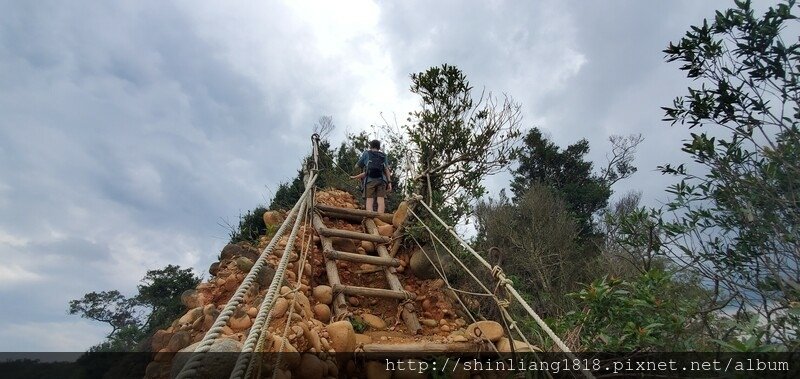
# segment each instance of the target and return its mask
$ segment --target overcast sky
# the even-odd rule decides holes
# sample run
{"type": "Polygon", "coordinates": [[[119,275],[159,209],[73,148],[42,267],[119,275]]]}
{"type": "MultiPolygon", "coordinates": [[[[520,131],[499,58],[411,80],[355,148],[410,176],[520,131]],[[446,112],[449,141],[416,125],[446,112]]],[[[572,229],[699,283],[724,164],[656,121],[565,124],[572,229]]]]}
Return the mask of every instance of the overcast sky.
{"type": "MultiPolygon", "coordinates": [[[[66,314],[67,302],[91,291],[118,289],[130,296],[146,270],[176,264],[204,273],[228,238],[220,220],[235,221],[240,213],[269,201],[279,182],[293,175],[307,149],[313,124],[321,115],[332,115],[337,128],[331,140],[382,122],[381,116],[402,118],[419,103],[409,91],[409,74],[446,62],[462,69],[474,86],[513,96],[523,106],[525,127],[540,126],[562,147],[583,137],[590,141],[592,160],[603,161],[611,134],[641,133],[645,137],[636,162],[641,171],[614,189],[618,195],[632,188],[643,190],[646,203],[654,205],[666,198],[663,188],[671,181],[654,171],[657,165],[682,159],[678,148],[687,131],[661,123],[661,106],[667,105],[689,85],[675,64],[664,63],[662,50],[694,24],[733,3],[725,1],[627,1],[600,2],[560,1],[483,1],[307,2],[156,2],[0,1],[0,305],[0,351],[81,351],[102,340],[109,327],[66,314]]],[[[493,194],[507,184],[504,178],[489,181],[493,194]]]]}

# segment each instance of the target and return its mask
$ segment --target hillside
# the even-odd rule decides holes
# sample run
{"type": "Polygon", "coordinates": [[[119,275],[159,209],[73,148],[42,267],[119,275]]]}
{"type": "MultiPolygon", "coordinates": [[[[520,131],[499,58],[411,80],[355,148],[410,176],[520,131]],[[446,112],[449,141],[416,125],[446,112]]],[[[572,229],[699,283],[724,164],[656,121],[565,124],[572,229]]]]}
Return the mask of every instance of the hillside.
{"type": "MultiPolygon", "coordinates": [[[[288,364],[282,367],[284,377],[376,377],[383,366],[368,363],[365,371],[331,353],[419,351],[475,351],[491,349],[490,342],[500,351],[510,351],[509,340],[505,338],[501,325],[493,321],[470,322],[470,317],[459,308],[454,292],[446,287],[444,279],[431,276],[431,266],[420,251],[399,250],[395,257],[400,265],[388,269],[394,272],[405,290],[416,295],[411,305],[393,298],[361,295],[346,295],[346,308],[335,318],[331,309],[335,296],[327,276],[321,238],[309,224],[301,225],[291,252],[297,257],[287,265],[286,277],[271,311],[271,319],[265,330],[270,334],[255,350],[267,352],[289,352],[282,358],[288,364]],[[417,331],[410,330],[401,316],[402,307],[415,313],[422,328],[417,331]],[[300,261],[305,247],[309,247],[306,258],[300,261]]],[[[244,243],[227,245],[209,269],[210,279],[181,296],[187,312],[166,329],[157,331],[151,341],[152,352],[157,352],[147,368],[147,378],[175,377],[186,360],[186,354],[176,356],[176,352],[191,352],[204,337],[225,305],[238,288],[271,237],[262,236],[257,247],[244,243]]],[[[222,331],[221,341],[213,346],[224,351],[239,352],[254,323],[281,257],[285,254],[290,241],[287,232],[267,260],[267,264],[222,331]]],[[[338,259],[335,264],[342,284],[379,289],[390,288],[383,268],[372,264],[338,259]]],[[[358,202],[348,193],[337,190],[326,190],[316,193],[316,204],[341,208],[356,209],[358,202]]],[[[333,237],[333,248],[339,252],[369,256],[376,256],[376,245],[370,242],[333,237]]],[[[364,226],[353,221],[322,217],[326,227],[366,234],[364,226]]],[[[284,213],[271,211],[264,214],[265,222],[272,231],[283,221],[284,213]]],[[[391,236],[395,230],[393,224],[374,218],[378,231],[382,236],[391,236]]],[[[397,213],[393,217],[394,225],[400,225],[406,215],[397,213]]],[[[229,371],[233,365],[232,359],[226,368],[215,364],[214,370],[229,371]]],[[[262,356],[269,360],[277,356],[273,354],[262,356]]]]}

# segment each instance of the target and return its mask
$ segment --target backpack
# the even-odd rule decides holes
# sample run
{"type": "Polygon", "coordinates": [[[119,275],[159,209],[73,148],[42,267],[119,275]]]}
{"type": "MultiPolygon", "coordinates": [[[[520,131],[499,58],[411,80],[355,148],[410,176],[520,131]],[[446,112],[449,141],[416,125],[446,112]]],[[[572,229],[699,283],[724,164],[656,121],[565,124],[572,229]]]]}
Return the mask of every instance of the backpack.
{"type": "Polygon", "coordinates": [[[366,167],[367,178],[383,178],[384,169],[386,161],[386,157],[383,152],[370,150],[368,152],[368,159],[366,167]]]}

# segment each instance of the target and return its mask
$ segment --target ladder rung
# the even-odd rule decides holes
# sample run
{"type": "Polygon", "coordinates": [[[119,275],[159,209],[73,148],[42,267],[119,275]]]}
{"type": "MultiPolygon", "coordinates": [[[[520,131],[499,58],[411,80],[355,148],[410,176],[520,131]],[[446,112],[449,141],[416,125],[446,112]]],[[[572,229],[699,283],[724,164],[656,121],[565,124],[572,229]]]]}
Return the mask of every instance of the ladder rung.
{"type": "Polygon", "coordinates": [[[400,263],[398,259],[394,258],[386,258],[368,255],[351,253],[334,250],[329,250],[324,252],[328,258],[340,260],[344,260],[357,263],[364,263],[382,266],[400,267],[400,263]]]}
{"type": "Polygon", "coordinates": [[[372,288],[341,285],[334,285],[333,288],[334,293],[342,293],[348,295],[391,298],[403,300],[407,298],[412,300],[416,298],[415,294],[410,292],[385,289],[372,288]]]}
{"type": "Polygon", "coordinates": [[[362,217],[377,218],[384,222],[391,223],[393,219],[393,214],[389,213],[381,213],[370,211],[358,209],[344,208],[337,207],[321,204],[317,204],[316,208],[320,210],[328,213],[339,214],[362,217]]]}
{"type": "Polygon", "coordinates": [[[360,240],[378,243],[390,243],[390,238],[385,236],[375,235],[365,233],[325,227],[327,228],[319,228],[318,231],[319,234],[326,237],[335,237],[355,239],[360,240]]]}

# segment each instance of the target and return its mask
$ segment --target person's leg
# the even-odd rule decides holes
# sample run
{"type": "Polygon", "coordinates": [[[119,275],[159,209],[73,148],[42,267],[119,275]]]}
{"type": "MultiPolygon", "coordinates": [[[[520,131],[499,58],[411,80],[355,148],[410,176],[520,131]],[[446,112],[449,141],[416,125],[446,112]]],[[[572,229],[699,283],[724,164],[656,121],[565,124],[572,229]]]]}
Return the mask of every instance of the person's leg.
{"type": "Polygon", "coordinates": [[[374,211],[374,200],[376,193],[376,181],[371,181],[366,184],[365,189],[366,200],[365,209],[369,211],[374,211]]]}
{"type": "Polygon", "coordinates": [[[377,207],[378,207],[377,211],[380,213],[385,213],[385,197],[387,193],[387,185],[380,180],[380,184],[376,187],[375,191],[377,196],[377,207]]]}

